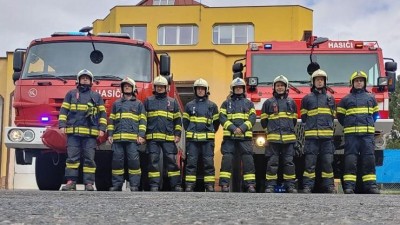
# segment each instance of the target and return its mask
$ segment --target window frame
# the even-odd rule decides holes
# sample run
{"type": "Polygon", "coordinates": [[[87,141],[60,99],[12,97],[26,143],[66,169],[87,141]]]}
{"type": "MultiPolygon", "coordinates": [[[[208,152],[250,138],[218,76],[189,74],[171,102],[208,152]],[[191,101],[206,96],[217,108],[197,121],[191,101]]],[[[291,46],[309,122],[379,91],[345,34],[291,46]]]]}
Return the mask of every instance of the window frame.
{"type": "Polygon", "coordinates": [[[198,38],[199,32],[199,28],[197,24],[186,24],[184,25],[160,25],[157,30],[157,45],[162,46],[192,46],[197,45],[199,41],[199,36],[198,38]],[[181,33],[181,29],[184,28],[188,28],[186,27],[191,28],[191,32],[190,43],[182,43],[181,33]],[[171,28],[171,27],[175,29],[175,41],[173,44],[169,43],[167,45],[166,40],[166,28],[171,28]],[[160,34],[162,30],[162,37],[160,37],[160,34]],[[160,43],[160,39],[162,39],[161,41],[160,43]]]}
{"type": "Polygon", "coordinates": [[[124,28],[128,28],[132,29],[132,36],[131,33],[128,33],[131,39],[146,41],[147,41],[147,25],[120,25],[120,31],[121,33],[125,33],[127,32],[122,32],[123,27],[124,28]],[[135,37],[135,28],[144,28],[145,30],[145,39],[143,40],[135,37]]]}
{"type": "Polygon", "coordinates": [[[246,45],[250,42],[254,42],[254,24],[250,23],[240,23],[236,24],[215,24],[212,28],[212,43],[215,45],[246,45]],[[246,25],[246,41],[248,42],[242,43],[236,43],[235,40],[237,38],[242,38],[244,37],[237,36],[235,30],[236,32],[236,27],[242,26],[246,25]],[[221,27],[225,28],[230,27],[230,32],[231,34],[230,39],[230,43],[221,43],[221,27]],[[215,34],[217,35],[217,43],[214,38],[215,34]],[[216,27],[219,30],[215,31],[216,27]],[[248,29],[251,27],[253,29],[248,29]]]}
{"type": "Polygon", "coordinates": [[[153,5],[159,6],[162,5],[175,5],[175,0],[153,0],[153,5]],[[164,3],[166,4],[161,4],[164,3]]]}

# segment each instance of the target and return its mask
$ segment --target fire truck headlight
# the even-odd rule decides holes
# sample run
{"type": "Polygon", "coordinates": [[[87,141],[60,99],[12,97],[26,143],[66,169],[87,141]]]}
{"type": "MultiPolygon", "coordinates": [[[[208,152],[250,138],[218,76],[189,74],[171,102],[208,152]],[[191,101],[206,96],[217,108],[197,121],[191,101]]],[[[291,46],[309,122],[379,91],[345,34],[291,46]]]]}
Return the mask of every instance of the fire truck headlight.
{"type": "Polygon", "coordinates": [[[266,141],[265,138],[266,137],[260,136],[256,138],[255,144],[259,147],[263,147],[264,146],[266,141]]]}
{"type": "Polygon", "coordinates": [[[30,142],[34,140],[35,136],[34,132],[31,130],[26,130],[23,134],[23,138],[25,141],[30,142]]]}
{"type": "Polygon", "coordinates": [[[23,132],[21,130],[17,129],[11,129],[13,130],[9,131],[8,136],[9,139],[14,142],[21,142],[23,139],[23,132]]]}

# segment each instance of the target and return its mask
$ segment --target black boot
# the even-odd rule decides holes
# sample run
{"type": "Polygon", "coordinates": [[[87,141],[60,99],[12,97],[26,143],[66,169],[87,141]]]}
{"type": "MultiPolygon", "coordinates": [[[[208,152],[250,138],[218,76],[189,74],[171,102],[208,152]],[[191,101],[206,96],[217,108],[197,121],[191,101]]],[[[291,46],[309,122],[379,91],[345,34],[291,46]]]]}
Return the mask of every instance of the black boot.
{"type": "Polygon", "coordinates": [[[221,188],[221,192],[229,192],[229,186],[227,185],[223,185],[221,188]]]}
{"type": "Polygon", "coordinates": [[[76,189],[76,182],[72,180],[68,180],[66,185],[62,187],[62,189],[60,190],[65,191],[75,191],[76,189]]]}
{"type": "Polygon", "coordinates": [[[255,189],[254,185],[249,185],[247,189],[247,192],[250,193],[256,193],[256,189],[255,189]]]}
{"type": "Polygon", "coordinates": [[[215,185],[206,185],[206,192],[214,192],[215,191],[214,186],[215,185]]]}
{"type": "Polygon", "coordinates": [[[265,193],[274,193],[275,191],[273,186],[267,186],[265,189],[265,193]]]}
{"type": "Polygon", "coordinates": [[[185,192],[193,192],[194,188],[193,185],[189,184],[188,184],[185,189],[185,192]]]}
{"type": "Polygon", "coordinates": [[[122,191],[122,187],[116,186],[112,186],[114,187],[110,187],[109,190],[110,191],[122,191]]]}
{"type": "Polygon", "coordinates": [[[345,189],[344,192],[344,194],[354,194],[354,190],[352,189],[345,189]]]}

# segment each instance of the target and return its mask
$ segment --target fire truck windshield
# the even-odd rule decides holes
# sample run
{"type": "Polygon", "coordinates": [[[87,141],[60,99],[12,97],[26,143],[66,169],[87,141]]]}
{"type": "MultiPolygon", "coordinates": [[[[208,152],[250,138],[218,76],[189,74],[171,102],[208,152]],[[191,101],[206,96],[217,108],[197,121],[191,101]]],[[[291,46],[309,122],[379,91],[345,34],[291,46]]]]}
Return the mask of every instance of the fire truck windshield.
{"type": "MultiPolygon", "coordinates": [[[[308,64],[310,63],[309,54],[265,54],[253,53],[251,57],[251,70],[250,75],[258,77],[259,85],[270,85],[272,80],[279,75],[285,75],[294,86],[304,86],[309,84],[310,77],[306,70],[308,64]]],[[[349,84],[349,76],[355,71],[360,70],[365,71],[368,75],[368,85],[376,85],[377,79],[381,73],[378,62],[378,54],[317,54],[319,53],[313,55],[315,60],[328,75],[328,84],[348,86],[349,84]]]]}
{"type": "Polygon", "coordinates": [[[113,76],[117,81],[128,76],[136,81],[140,81],[147,82],[151,81],[152,58],[152,53],[149,49],[142,47],[123,44],[111,43],[106,43],[94,42],[95,49],[101,51],[103,55],[103,60],[97,64],[93,63],[90,58],[90,54],[94,49],[91,42],[59,42],[55,43],[45,43],[32,46],[28,52],[25,65],[21,79],[29,79],[41,77],[47,78],[52,77],[58,77],[68,79],[75,79],[78,72],[83,69],[88,69],[93,73],[96,79],[111,79],[113,76]]]}

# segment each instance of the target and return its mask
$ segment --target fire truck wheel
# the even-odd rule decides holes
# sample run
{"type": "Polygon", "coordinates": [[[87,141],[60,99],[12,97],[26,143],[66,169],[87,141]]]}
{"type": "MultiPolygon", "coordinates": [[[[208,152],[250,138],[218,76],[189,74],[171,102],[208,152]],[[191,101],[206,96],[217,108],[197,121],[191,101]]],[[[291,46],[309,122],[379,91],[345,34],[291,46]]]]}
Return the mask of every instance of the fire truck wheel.
{"type": "Polygon", "coordinates": [[[47,153],[43,153],[38,154],[36,158],[36,162],[35,169],[36,180],[39,190],[59,190],[64,180],[66,154],[60,154],[53,152],[47,153]]]}

